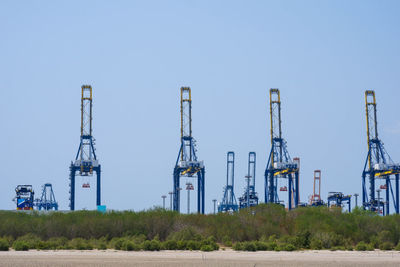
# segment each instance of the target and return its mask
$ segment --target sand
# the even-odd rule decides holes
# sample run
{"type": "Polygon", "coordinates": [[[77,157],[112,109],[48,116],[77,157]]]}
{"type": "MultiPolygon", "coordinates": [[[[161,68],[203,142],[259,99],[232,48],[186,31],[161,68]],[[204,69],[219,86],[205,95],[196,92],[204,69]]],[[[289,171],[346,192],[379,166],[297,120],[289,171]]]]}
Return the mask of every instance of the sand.
{"type": "Polygon", "coordinates": [[[50,266],[157,266],[170,267],[175,266],[291,266],[322,266],[326,267],[335,266],[400,266],[400,252],[394,251],[371,251],[367,252],[345,251],[308,251],[286,252],[238,252],[230,250],[224,251],[207,252],[193,251],[171,251],[149,252],[130,252],[109,250],[105,251],[40,251],[32,250],[30,251],[16,251],[0,252],[0,266],[30,266],[28,267],[50,266]]]}

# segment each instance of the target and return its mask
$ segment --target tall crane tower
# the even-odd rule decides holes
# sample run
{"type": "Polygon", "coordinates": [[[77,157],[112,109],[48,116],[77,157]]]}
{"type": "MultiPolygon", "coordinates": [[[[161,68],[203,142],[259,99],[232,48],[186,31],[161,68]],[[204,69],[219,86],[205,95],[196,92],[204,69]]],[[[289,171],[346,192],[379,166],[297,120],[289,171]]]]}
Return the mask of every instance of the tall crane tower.
{"type": "Polygon", "coordinates": [[[288,210],[298,206],[299,202],[299,166],[298,162],[292,160],[288,152],[286,142],[282,136],[281,117],[281,106],[280,93],[279,89],[270,89],[270,106],[271,140],[271,149],[265,173],[265,203],[275,203],[280,204],[281,202],[278,196],[278,179],[287,180],[287,185],[280,187],[280,191],[284,192],[288,192],[288,210]]]}
{"type": "MultiPolygon", "coordinates": [[[[90,85],[82,85],[81,104],[81,132],[79,148],[74,162],[71,162],[70,169],[70,210],[75,210],[75,181],[76,176],[81,176],[88,177],[93,176],[93,172],[95,172],[97,177],[96,203],[97,207],[101,205],[101,166],[97,159],[95,151],[95,140],[92,134],[92,103],[93,99],[92,88],[90,85]]],[[[81,187],[86,188],[90,187],[90,183],[84,183],[81,187]]]]}
{"type": "Polygon", "coordinates": [[[173,210],[180,212],[180,177],[197,177],[197,212],[204,214],[205,200],[205,171],[204,162],[197,159],[196,151],[196,142],[192,135],[192,106],[191,91],[190,87],[181,87],[181,99],[180,103],[181,117],[181,143],[173,174],[173,210]]]}
{"type": "Polygon", "coordinates": [[[238,206],[234,192],[234,168],[235,156],[234,152],[231,151],[227,153],[227,176],[226,185],[224,189],[224,193],[222,201],[218,207],[218,212],[233,212],[238,210],[238,206]]]}
{"type": "Polygon", "coordinates": [[[249,152],[248,161],[248,172],[246,176],[248,182],[244,193],[239,199],[239,207],[240,209],[248,207],[250,207],[258,205],[258,200],[259,202],[258,196],[255,190],[256,165],[256,153],[254,152],[249,152]]]}
{"type": "Polygon", "coordinates": [[[324,205],[324,203],[321,197],[321,170],[315,170],[314,173],[314,180],[313,191],[313,195],[311,196],[310,203],[311,206],[320,206],[324,205]]]}
{"type": "Polygon", "coordinates": [[[365,93],[366,117],[367,129],[367,144],[368,152],[364,167],[362,174],[362,196],[363,208],[371,210],[371,211],[380,212],[380,207],[384,207],[383,215],[388,215],[390,212],[390,195],[392,196],[393,204],[396,213],[399,214],[399,184],[400,164],[392,162],[393,161],[385,149],[382,142],[379,138],[378,134],[376,101],[375,92],[371,90],[367,90],[365,93]],[[385,201],[383,202],[375,196],[377,182],[380,189],[385,190],[385,201]],[[395,180],[395,194],[393,191],[392,180],[395,180]]]}

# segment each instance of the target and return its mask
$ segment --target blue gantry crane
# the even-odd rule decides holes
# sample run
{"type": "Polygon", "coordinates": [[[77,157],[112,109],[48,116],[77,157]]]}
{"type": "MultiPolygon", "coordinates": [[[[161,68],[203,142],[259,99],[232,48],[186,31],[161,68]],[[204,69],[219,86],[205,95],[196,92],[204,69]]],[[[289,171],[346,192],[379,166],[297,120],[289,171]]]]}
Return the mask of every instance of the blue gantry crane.
{"type": "Polygon", "coordinates": [[[204,162],[198,160],[196,153],[196,142],[192,135],[192,106],[191,91],[190,87],[181,87],[181,99],[180,103],[181,119],[181,143],[173,174],[173,210],[180,212],[180,178],[183,177],[193,178],[197,177],[197,212],[204,214],[205,200],[205,169],[204,162]]]}
{"type": "Polygon", "coordinates": [[[329,207],[333,206],[340,207],[342,208],[346,203],[348,206],[348,212],[351,212],[351,195],[345,195],[341,192],[330,192],[329,191],[328,196],[327,206],[329,207]]]}
{"type": "Polygon", "coordinates": [[[40,210],[58,210],[58,202],[56,201],[54,192],[51,183],[47,183],[42,186],[42,194],[40,199],[36,199],[35,202],[35,206],[40,210]]]}
{"type": "Polygon", "coordinates": [[[234,192],[234,170],[235,156],[234,152],[231,151],[227,153],[227,178],[226,185],[224,189],[224,193],[222,201],[218,206],[218,212],[234,212],[238,210],[238,206],[234,192]]]}
{"type": "Polygon", "coordinates": [[[258,201],[259,201],[257,192],[255,191],[256,161],[256,153],[254,152],[249,152],[248,161],[248,172],[246,176],[247,186],[245,187],[245,191],[241,197],[239,197],[239,207],[240,209],[254,206],[258,205],[258,201]]]}
{"type": "Polygon", "coordinates": [[[288,210],[298,206],[299,202],[299,163],[296,161],[292,161],[288,151],[286,142],[282,136],[281,117],[281,108],[280,93],[279,89],[270,89],[269,93],[270,97],[271,143],[271,148],[265,173],[265,203],[273,203],[280,204],[283,202],[279,200],[278,191],[278,179],[287,180],[287,185],[280,187],[280,192],[288,192],[288,210]]]}
{"type": "MultiPolygon", "coordinates": [[[[96,191],[96,205],[101,206],[101,167],[95,153],[95,140],[92,134],[92,103],[93,99],[92,88],[90,85],[84,85],[80,88],[82,89],[81,100],[81,132],[79,148],[74,162],[71,162],[70,169],[70,205],[70,210],[75,210],[75,190],[76,176],[88,177],[93,176],[93,172],[95,172],[97,176],[96,191]]],[[[83,188],[90,188],[90,183],[87,182],[82,185],[83,188]]]]}
{"type": "Polygon", "coordinates": [[[15,188],[16,194],[16,195],[14,199],[12,199],[16,202],[17,208],[17,210],[33,210],[34,206],[34,191],[32,187],[32,185],[19,185],[15,188]]]}
{"type": "Polygon", "coordinates": [[[367,90],[365,93],[366,117],[367,127],[367,138],[368,152],[364,167],[362,174],[362,196],[363,208],[386,215],[390,214],[390,195],[392,196],[393,204],[396,213],[399,214],[399,184],[400,164],[394,163],[384,147],[383,142],[379,139],[377,123],[377,107],[375,92],[371,90],[367,90]],[[379,190],[385,190],[385,200],[384,202],[377,198],[374,193],[379,190]],[[395,192],[393,192],[392,180],[395,180],[395,192]],[[380,211],[381,207],[383,207],[383,212],[380,211]],[[378,185],[380,189],[376,189],[378,185]]]}

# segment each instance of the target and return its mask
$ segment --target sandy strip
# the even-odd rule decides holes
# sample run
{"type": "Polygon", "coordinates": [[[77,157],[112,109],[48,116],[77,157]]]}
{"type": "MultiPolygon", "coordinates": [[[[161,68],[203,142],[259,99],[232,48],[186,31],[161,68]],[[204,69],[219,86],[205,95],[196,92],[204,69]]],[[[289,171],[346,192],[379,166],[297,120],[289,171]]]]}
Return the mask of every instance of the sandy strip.
{"type": "Polygon", "coordinates": [[[31,267],[48,266],[161,266],[165,267],[180,266],[322,266],[326,267],[341,266],[400,266],[400,252],[394,251],[383,252],[383,251],[360,252],[352,251],[309,251],[287,252],[237,252],[232,250],[211,252],[189,251],[134,252],[118,251],[111,250],[103,251],[38,251],[32,250],[23,252],[16,251],[0,252],[0,266],[27,266],[31,267]]]}

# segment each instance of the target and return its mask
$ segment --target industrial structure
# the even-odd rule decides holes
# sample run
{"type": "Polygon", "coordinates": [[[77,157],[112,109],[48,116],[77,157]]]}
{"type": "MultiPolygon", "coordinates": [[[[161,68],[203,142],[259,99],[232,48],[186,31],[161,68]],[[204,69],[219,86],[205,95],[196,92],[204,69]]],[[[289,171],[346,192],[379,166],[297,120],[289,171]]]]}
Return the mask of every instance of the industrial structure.
{"type": "Polygon", "coordinates": [[[58,210],[58,203],[55,198],[55,195],[53,191],[52,185],[51,183],[47,183],[42,186],[42,191],[41,198],[35,200],[35,206],[36,206],[38,210],[58,210]]]}
{"type": "Polygon", "coordinates": [[[248,163],[248,172],[246,176],[247,184],[244,194],[240,197],[239,198],[239,207],[240,209],[254,206],[258,205],[259,200],[257,194],[255,190],[255,186],[256,164],[256,153],[254,152],[249,152],[248,163]]]}
{"type": "Polygon", "coordinates": [[[15,189],[16,195],[13,201],[15,201],[17,206],[17,210],[33,210],[34,206],[34,192],[32,186],[33,185],[18,185],[15,189]]]}
{"type": "Polygon", "coordinates": [[[311,207],[312,206],[321,206],[325,205],[321,197],[321,170],[316,170],[315,169],[314,174],[313,194],[311,197],[310,202],[311,207]]]}
{"type": "Polygon", "coordinates": [[[383,215],[388,215],[390,212],[390,194],[392,198],[394,208],[397,215],[399,212],[399,184],[400,164],[392,162],[393,161],[385,149],[382,142],[379,138],[378,134],[376,101],[375,92],[371,90],[367,90],[365,93],[366,117],[367,129],[367,138],[368,152],[364,167],[362,174],[362,202],[363,208],[376,212],[380,212],[380,207],[384,205],[384,209],[383,215]],[[384,191],[384,202],[377,198],[375,194],[377,187],[384,191]],[[393,179],[395,183],[395,188],[393,188],[392,181],[393,179]]]}
{"type": "Polygon", "coordinates": [[[231,151],[227,153],[227,174],[226,185],[224,189],[224,192],[222,201],[218,206],[218,212],[234,212],[238,210],[238,206],[234,192],[234,170],[235,156],[234,152],[231,151]]]}
{"type": "Polygon", "coordinates": [[[343,207],[346,203],[348,206],[348,212],[351,212],[351,195],[345,195],[341,192],[329,192],[328,197],[327,206],[329,207],[334,206],[339,207],[343,207]]]}
{"type": "Polygon", "coordinates": [[[181,144],[174,169],[173,176],[173,210],[180,212],[180,177],[197,177],[197,212],[204,214],[205,202],[205,169],[203,161],[198,161],[196,153],[196,142],[192,135],[192,108],[191,89],[188,87],[181,87],[181,99],[180,103],[181,119],[181,144]]]}
{"type": "Polygon", "coordinates": [[[299,202],[299,163],[291,160],[287,147],[286,142],[282,136],[281,117],[281,105],[279,89],[270,89],[270,109],[271,131],[271,149],[265,173],[265,203],[273,203],[282,204],[282,201],[279,200],[278,191],[278,179],[286,181],[287,179],[287,187],[286,184],[279,189],[282,192],[288,192],[288,210],[298,206],[299,202]]]}
{"type": "MultiPolygon", "coordinates": [[[[84,85],[80,88],[82,89],[81,102],[81,132],[79,148],[74,162],[71,162],[70,169],[70,205],[70,210],[75,210],[75,190],[76,176],[89,177],[93,176],[93,172],[95,172],[97,177],[96,187],[96,206],[101,206],[101,166],[97,159],[95,151],[95,140],[92,134],[92,103],[93,99],[92,88],[90,85],[84,85]]],[[[82,184],[82,188],[89,188],[90,186],[89,180],[82,184]]]]}

